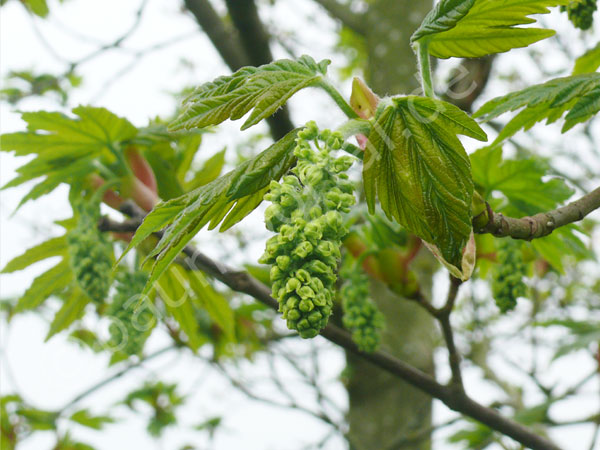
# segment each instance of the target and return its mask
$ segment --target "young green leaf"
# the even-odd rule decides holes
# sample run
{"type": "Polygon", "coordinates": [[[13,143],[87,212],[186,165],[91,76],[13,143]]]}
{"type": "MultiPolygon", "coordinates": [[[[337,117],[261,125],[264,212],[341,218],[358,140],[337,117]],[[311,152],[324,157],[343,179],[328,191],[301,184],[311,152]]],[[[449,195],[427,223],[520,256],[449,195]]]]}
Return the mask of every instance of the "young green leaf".
{"type": "Polygon", "coordinates": [[[540,121],[547,119],[547,123],[551,123],[562,117],[564,113],[568,110],[562,130],[563,134],[578,123],[584,122],[600,111],[600,73],[588,73],[579,75],[553,79],[543,84],[532,86],[523,90],[493,99],[482,106],[474,115],[486,121],[493,119],[509,111],[523,110],[508,122],[494,142],[496,144],[512,136],[521,129],[527,130],[540,121]]]}
{"type": "Polygon", "coordinates": [[[549,7],[568,4],[570,0],[507,0],[503,1],[493,0],[442,0],[425,19],[420,28],[412,35],[411,42],[426,46],[430,54],[439,58],[462,57],[480,57],[489,54],[506,52],[514,48],[525,47],[553,35],[555,31],[536,28],[521,28],[517,26],[536,22],[528,16],[535,14],[547,14],[549,7]]]}
{"type": "Polygon", "coordinates": [[[578,75],[586,73],[592,73],[598,70],[600,66],[600,42],[595,47],[589,50],[577,59],[573,70],[572,75],[578,75]]]}
{"type": "Polygon", "coordinates": [[[105,424],[114,423],[115,421],[112,417],[108,416],[96,416],[92,415],[88,409],[83,409],[77,411],[70,416],[70,420],[80,424],[81,425],[97,430],[101,430],[105,424]]]}
{"type": "Polygon", "coordinates": [[[31,12],[40,17],[45,18],[49,13],[49,11],[46,0],[23,0],[23,2],[31,11],[31,12]]]}
{"type": "Polygon", "coordinates": [[[233,310],[226,299],[210,285],[207,279],[203,273],[197,270],[188,272],[190,286],[194,293],[193,302],[206,311],[210,317],[221,329],[229,342],[235,342],[235,318],[233,310]]]}
{"type": "Polygon", "coordinates": [[[175,130],[205,127],[209,125],[216,125],[228,119],[235,120],[242,118],[246,113],[252,111],[249,117],[243,125],[242,129],[248,128],[270,116],[287,102],[290,97],[303,88],[316,85],[325,76],[329,60],[324,60],[317,63],[309,56],[305,55],[296,61],[286,59],[280,60],[258,67],[243,67],[233,74],[218,78],[212,82],[206,83],[197,88],[184,102],[183,111],[177,119],[170,124],[170,129],[175,130]]]}
{"type": "Polygon", "coordinates": [[[200,334],[198,324],[195,316],[194,309],[187,286],[188,280],[188,275],[185,270],[177,266],[171,266],[158,280],[157,290],[166,309],[179,325],[181,330],[186,334],[188,340],[187,342],[190,348],[195,351],[206,342],[206,338],[200,334]]]}
{"type": "Polygon", "coordinates": [[[429,35],[433,35],[447,31],[455,27],[459,21],[465,17],[474,4],[476,0],[442,0],[429,12],[418,29],[414,33],[411,38],[411,42],[415,42],[429,35]]]}
{"type": "Polygon", "coordinates": [[[262,202],[262,195],[271,180],[278,180],[291,168],[295,161],[293,152],[297,130],[293,131],[252,159],[246,161],[235,169],[205,185],[180,197],[158,205],[144,220],[123,255],[151,234],[168,225],[163,236],[148,258],[156,257],[150,278],[146,287],[146,292],[150,290],[153,284],[167,268],[172,261],[201,228],[208,224],[211,230],[223,221],[222,231],[232,226],[248,214],[262,202]]]}
{"type": "Polygon", "coordinates": [[[486,200],[490,201],[494,192],[499,191],[505,196],[508,202],[496,209],[508,215],[517,217],[529,215],[551,210],[571,197],[574,191],[565,184],[564,180],[557,178],[547,180],[543,179],[548,175],[550,168],[546,161],[533,155],[527,159],[511,160],[502,159],[502,149],[499,145],[479,149],[470,156],[472,169],[473,180],[479,191],[486,200]]]}
{"type": "Polygon", "coordinates": [[[79,288],[75,287],[69,295],[64,299],[64,303],[54,317],[47,335],[44,341],[48,341],[52,336],[69,327],[72,323],[83,315],[85,308],[92,300],[79,288]]]}
{"type": "Polygon", "coordinates": [[[73,274],[69,262],[64,259],[61,262],[34,279],[31,285],[24,294],[15,307],[15,312],[20,312],[34,309],[41,305],[49,296],[66,288],[73,279],[73,274]]]}
{"type": "Polygon", "coordinates": [[[87,174],[96,170],[93,164],[94,158],[103,158],[106,163],[112,163],[115,158],[113,153],[119,142],[133,138],[138,130],[128,121],[115,115],[104,108],[85,106],[78,106],[71,111],[80,118],[74,119],[61,113],[40,111],[23,113],[22,118],[28,125],[28,131],[5,134],[1,136],[1,151],[14,151],[16,156],[36,155],[34,159],[18,168],[16,177],[5,185],[2,189],[17,186],[30,180],[45,176],[45,180],[37,185],[22,199],[21,204],[30,199],[35,199],[52,191],[62,182],[68,183],[74,180],[80,180],[87,174]]]}
{"type": "Polygon", "coordinates": [[[65,235],[60,237],[52,238],[27,250],[21,255],[14,258],[6,264],[0,273],[10,273],[24,269],[35,263],[54,256],[65,256],[67,249],[67,243],[65,235]]]}
{"type": "Polygon", "coordinates": [[[463,147],[456,135],[461,134],[483,141],[488,139],[476,122],[458,108],[446,102],[423,97],[407,96],[382,101],[365,150],[363,175],[366,198],[371,213],[375,212],[375,200],[377,196],[386,215],[394,218],[401,224],[424,240],[438,247],[444,259],[460,269],[463,250],[471,232],[471,199],[473,192],[469,160],[463,147]]]}

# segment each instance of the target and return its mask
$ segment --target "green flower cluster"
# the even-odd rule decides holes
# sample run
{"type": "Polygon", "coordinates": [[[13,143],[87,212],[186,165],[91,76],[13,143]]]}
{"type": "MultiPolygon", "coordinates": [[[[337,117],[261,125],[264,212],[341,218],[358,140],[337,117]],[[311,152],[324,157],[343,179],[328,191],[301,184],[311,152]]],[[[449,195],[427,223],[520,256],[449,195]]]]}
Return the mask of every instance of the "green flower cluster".
{"type": "Polygon", "coordinates": [[[341,213],[347,212],[354,203],[353,184],[345,173],[356,159],[350,156],[335,157],[331,152],[341,148],[343,141],[342,136],[327,130],[320,132],[314,122],[309,122],[304,130],[299,132],[294,153],[297,158],[297,164],[292,171],[293,175],[284,176],[281,184],[273,180],[264,199],[273,202],[265,211],[266,228],[278,233],[267,241],[265,252],[259,261],[271,265],[272,295],[279,301],[280,309],[289,329],[297,330],[302,338],[313,338],[325,326],[332,311],[337,264],[340,259],[341,238],[347,233],[341,213]]]}
{"type": "Polygon", "coordinates": [[[497,250],[497,265],[493,274],[492,287],[492,292],[498,308],[504,313],[515,308],[518,297],[526,296],[527,288],[523,280],[527,272],[519,244],[509,239],[504,239],[497,250]]]}
{"type": "Polygon", "coordinates": [[[84,292],[97,304],[102,304],[105,300],[112,282],[113,249],[111,244],[105,235],[99,231],[97,225],[100,214],[98,203],[82,201],[73,206],[77,220],[75,227],[68,232],[67,237],[70,260],[77,282],[84,292]]]}
{"type": "Polygon", "coordinates": [[[369,297],[369,285],[367,275],[358,269],[346,270],[342,272],[345,282],[340,292],[342,301],[343,315],[343,326],[352,333],[352,338],[360,350],[366,352],[373,352],[379,348],[381,337],[381,331],[383,330],[385,321],[384,317],[372,300],[369,297]]]}
{"type": "Polygon", "coordinates": [[[138,304],[139,295],[143,291],[149,275],[143,271],[135,272],[126,272],[119,275],[115,294],[106,313],[114,319],[109,328],[110,336],[109,345],[131,355],[140,354],[155,322],[152,312],[147,308],[141,308],[138,313],[135,309],[138,304]]]}
{"type": "Polygon", "coordinates": [[[573,23],[574,26],[582,30],[588,30],[593,24],[593,15],[597,8],[597,0],[581,0],[579,1],[573,1],[567,6],[561,6],[561,11],[568,13],[569,20],[573,23]]]}

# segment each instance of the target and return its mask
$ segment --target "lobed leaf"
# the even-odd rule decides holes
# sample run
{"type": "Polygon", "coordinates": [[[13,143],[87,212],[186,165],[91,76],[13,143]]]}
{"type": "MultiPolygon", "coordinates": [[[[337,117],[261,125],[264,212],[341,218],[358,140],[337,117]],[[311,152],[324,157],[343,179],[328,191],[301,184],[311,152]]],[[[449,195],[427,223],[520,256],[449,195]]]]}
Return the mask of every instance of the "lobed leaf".
{"type": "Polygon", "coordinates": [[[54,256],[62,256],[66,253],[67,247],[67,243],[65,235],[60,237],[52,238],[27,250],[21,255],[14,258],[6,264],[0,273],[12,273],[16,271],[22,270],[37,262],[41,261],[54,256]]]}
{"type": "Polygon", "coordinates": [[[577,59],[575,63],[572,75],[578,75],[586,73],[592,73],[597,71],[600,66],[600,41],[595,47],[589,50],[577,59]]]}
{"type": "Polygon", "coordinates": [[[502,159],[502,149],[499,145],[479,149],[470,156],[473,179],[479,191],[486,200],[490,201],[494,192],[499,191],[506,197],[508,203],[497,209],[511,216],[533,215],[537,213],[552,210],[572,196],[574,192],[561,178],[545,179],[551,168],[544,159],[533,156],[526,159],[508,160],[502,159]]]}
{"type": "Polygon", "coordinates": [[[27,181],[41,177],[47,177],[37,185],[21,200],[20,206],[28,200],[35,199],[50,192],[63,182],[68,183],[74,180],[80,180],[86,175],[96,170],[93,164],[94,158],[103,157],[107,163],[113,162],[115,157],[111,152],[120,142],[133,138],[138,130],[128,121],[115,115],[106,109],[88,106],[78,106],[71,111],[79,117],[75,119],[61,113],[41,111],[23,113],[22,118],[27,124],[28,131],[5,134],[1,136],[0,145],[2,151],[13,151],[16,156],[36,155],[34,159],[18,168],[16,177],[3,186],[3,189],[17,186],[27,181]]]}
{"type": "Polygon", "coordinates": [[[280,60],[258,67],[244,67],[230,75],[220,77],[213,81],[200,86],[184,101],[183,112],[170,125],[170,130],[175,130],[205,127],[211,125],[216,125],[228,119],[236,120],[251,112],[242,129],[249,128],[275,113],[294,94],[305,87],[314,86],[324,78],[329,61],[324,60],[317,64],[310,56],[304,55],[296,61],[287,59],[280,60]]]}
{"type": "Polygon", "coordinates": [[[37,308],[50,296],[65,289],[73,279],[73,273],[68,261],[63,259],[60,263],[45,272],[34,279],[31,285],[20,299],[15,308],[15,312],[20,312],[37,308]]]}
{"type": "Polygon", "coordinates": [[[442,0],[425,19],[419,29],[413,34],[411,41],[427,46],[429,53],[437,58],[466,57],[470,58],[505,52],[515,48],[525,47],[553,35],[555,31],[536,28],[522,28],[517,26],[536,22],[529,15],[536,14],[547,14],[550,7],[569,4],[569,0],[503,0],[442,0]]]}
{"type": "Polygon", "coordinates": [[[82,290],[77,287],[64,299],[63,304],[54,317],[50,325],[50,328],[45,339],[47,341],[56,334],[67,328],[84,314],[86,306],[92,301],[88,296],[84,294],[82,290]]]}
{"type": "Polygon", "coordinates": [[[559,119],[568,111],[562,131],[563,133],[577,124],[588,120],[600,111],[600,73],[589,73],[559,78],[493,99],[482,106],[474,115],[486,121],[492,120],[504,113],[521,109],[523,110],[509,121],[493,143],[498,143],[512,136],[521,129],[527,130],[537,123],[545,119],[549,124],[559,119]]]}
{"type": "Polygon", "coordinates": [[[408,96],[385,100],[379,110],[365,150],[363,174],[366,198],[371,213],[375,212],[375,200],[377,196],[387,217],[393,217],[407,229],[439,249],[444,259],[461,270],[462,266],[462,252],[471,234],[471,201],[473,190],[469,159],[456,134],[462,134],[480,140],[486,140],[486,135],[472,119],[458,108],[443,101],[420,97],[408,96]]]}

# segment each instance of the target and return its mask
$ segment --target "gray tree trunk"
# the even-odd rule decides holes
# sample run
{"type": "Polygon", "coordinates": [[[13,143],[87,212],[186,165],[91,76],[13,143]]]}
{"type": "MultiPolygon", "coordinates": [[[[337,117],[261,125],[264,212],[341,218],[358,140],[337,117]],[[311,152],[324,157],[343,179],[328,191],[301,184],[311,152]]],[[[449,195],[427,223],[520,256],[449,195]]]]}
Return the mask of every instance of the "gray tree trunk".
{"type": "MultiPolygon", "coordinates": [[[[385,450],[389,449],[426,450],[431,447],[427,433],[424,439],[411,439],[431,426],[431,398],[393,376],[348,353],[347,357],[350,379],[348,389],[350,405],[348,416],[350,428],[348,437],[352,446],[359,450],[385,450]]],[[[418,94],[418,75],[415,56],[409,44],[409,38],[431,7],[431,1],[415,0],[373,0],[367,15],[368,32],[366,38],[369,57],[367,72],[369,84],[378,95],[418,94]]],[[[429,315],[416,305],[393,294],[380,282],[372,282],[371,295],[387,319],[387,328],[383,336],[382,347],[401,359],[429,373],[433,373],[433,354],[435,335],[435,324],[429,315]]],[[[430,291],[433,264],[427,254],[420,254],[421,266],[418,276],[424,293],[430,291]]]]}

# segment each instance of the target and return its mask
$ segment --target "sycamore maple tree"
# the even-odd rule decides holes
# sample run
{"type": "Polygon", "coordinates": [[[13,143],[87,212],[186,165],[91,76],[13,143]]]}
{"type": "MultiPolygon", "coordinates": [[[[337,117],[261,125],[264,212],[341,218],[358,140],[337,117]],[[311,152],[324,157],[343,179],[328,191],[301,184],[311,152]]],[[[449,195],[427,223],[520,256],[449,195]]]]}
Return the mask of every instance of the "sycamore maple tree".
{"type": "MultiPolygon", "coordinates": [[[[111,353],[111,365],[144,355],[144,345],[160,321],[166,322],[175,345],[197,351],[204,345],[214,346],[216,360],[248,356],[281,338],[278,317],[255,315],[267,308],[278,309],[291,332],[308,339],[320,335],[419,388],[475,422],[453,438],[484,449],[495,431],[531,449],[558,449],[541,427],[554,425],[547,411],[559,398],[550,393],[544,405],[507,415],[473,400],[465,390],[450,319],[462,284],[474,278],[489,282],[492,295],[487,300],[505,314],[514,309],[519,299],[531,296],[529,277],[548,278],[566,271],[564,255],[578,262],[596,260],[589,238],[596,224],[583,219],[600,206],[600,186],[573,199],[574,190],[563,178],[548,178],[549,163],[540,157],[504,158],[503,143],[544,120],[547,126],[562,120],[562,133],[591,122],[600,109],[600,54],[597,46],[577,60],[572,75],[556,78],[488,101],[471,114],[435,94],[430,58],[477,58],[527,46],[555,35],[553,30],[523,25],[536,23],[531,16],[561,5],[575,22],[585,28],[594,2],[561,0],[502,1],[492,0],[442,0],[433,8],[411,38],[420,69],[422,94],[378,98],[363,81],[355,78],[351,96],[346,99],[327,76],[329,60],[316,61],[308,55],[240,69],[199,86],[189,92],[175,118],[138,127],[100,106],[77,106],[70,114],[42,111],[22,113],[28,130],[1,135],[1,150],[30,157],[4,189],[35,181],[19,205],[39,199],[66,183],[74,215],[60,223],[65,233],[31,248],[5,265],[3,273],[15,272],[45,259],[59,257],[56,264],[36,278],[17,303],[7,307],[11,316],[40,308],[51,295],[63,300],[50,325],[48,337],[67,332],[95,350],[111,353]],[[243,120],[243,131],[274,115],[298,91],[310,88],[322,89],[348,118],[331,131],[312,121],[288,132],[267,148],[221,176],[223,153],[218,153],[198,170],[192,165],[204,132],[228,120],[243,120]],[[438,321],[448,350],[451,379],[445,384],[388,354],[379,344],[383,328],[394,327],[395,317],[384,317],[369,296],[369,279],[378,280],[409,302],[417,302],[438,321]],[[265,201],[265,227],[272,233],[257,264],[242,272],[213,261],[192,245],[195,235],[205,227],[226,231],[240,222],[265,201]],[[435,302],[423,292],[411,263],[423,244],[449,273],[450,285],[446,303],[435,302]],[[109,337],[103,339],[82,325],[83,315],[110,318],[109,337]],[[249,295],[256,302],[233,307],[221,286],[249,295]],[[122,214],[122,221],[101,214],[102,203],[122,214]],[[480,147],[468,155],[459,136],[464,136],[480,147]],[[498,130],[496,119],[511,112],[518,112],[498,130]],[[392,258],[390,247],[401,249],[392,258]],[[487,135],[497,129],[493,142],[487,135]]],[[[2,398],[2,448],[14,448],[22,437],[39,429],[52,429],[65,411],[40,411],[14,394],[2,398]]],[[[131,393],[123,403],[145,402],[156,411],[147,429],[154,436],[176,421],[174,410],[183,402],[173,385],[156,382],[131,393]]],[[[570,335],[569,344],[557,349],[556,357],[581,349],[598,353],[599,325],[590,321],[550,319],[535,326],[562,326],[570,335]]],[[[71,421],[97,429],[113,421],[110,416],[94,416],[83,409],[71,412],[71,421]]],[[[64,434],[55,448],[89,448],[64,434]]],[[[36,15],[46,15],[45,2],[25,1],[36,15]]],[[[205,424],[205,428],[218,427],[218,421],[205,424]]]]}

